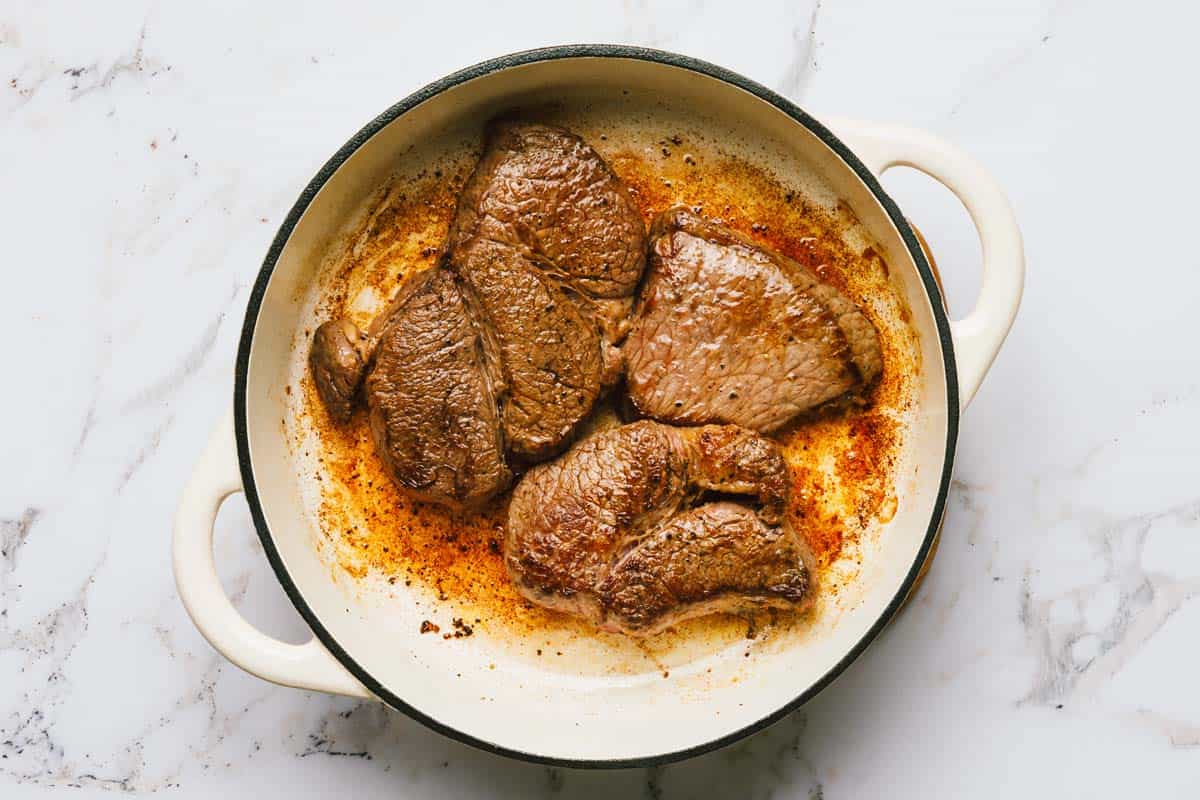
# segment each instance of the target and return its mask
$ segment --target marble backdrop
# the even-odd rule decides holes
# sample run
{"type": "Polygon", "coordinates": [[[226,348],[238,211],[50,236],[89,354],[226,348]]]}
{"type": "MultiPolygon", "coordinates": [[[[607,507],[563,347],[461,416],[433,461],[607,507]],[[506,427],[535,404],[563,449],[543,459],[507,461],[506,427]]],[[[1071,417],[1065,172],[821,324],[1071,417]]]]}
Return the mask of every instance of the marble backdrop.
{"type": "MultiPolygon", "coordinates": [[[[421,798],[548,797],[1196,797],[1200,792],[1200,350],[1200,257],[1190,239],[1199,210],[1196,9],[1172,2],[794,0],[790,2],[452,3],[75,4],[8,1],[0,7],[0,197],[3,469],[0,485],[0,798],[170,791],[172,796],[421,798]],[[1026,299],[1010,340],[965,419],[942,550],[917,601],[839,681],[801,711],[734,747],[666,768],[590,774],[522,764],[472,750],[380,707],[270,686],[223,662],[194,630],[176,597],[169,568],[170,519],[182,485],[209,431],[230,402],[233,354],[249,286],[283,214],[320,164],[367,119],[417,87],[454,69],[507,51],[570,41],[631,42],[689,53],[730,67],[779,90],[814,112],[906,122],[951,139],[987,163],[1010,193],[1025,230],[1029,269],[1026,299]]],[[[227,587],[251,622],[298,642],[306,633],[270,573],[238,497],[221,510],[217,552],[227,587]]],[[[955,310],[969,308],[977,283],[978,248],[964,213],[943,189],[915,176],[891,173],[885,182],[934,244],[955,310]]]]}

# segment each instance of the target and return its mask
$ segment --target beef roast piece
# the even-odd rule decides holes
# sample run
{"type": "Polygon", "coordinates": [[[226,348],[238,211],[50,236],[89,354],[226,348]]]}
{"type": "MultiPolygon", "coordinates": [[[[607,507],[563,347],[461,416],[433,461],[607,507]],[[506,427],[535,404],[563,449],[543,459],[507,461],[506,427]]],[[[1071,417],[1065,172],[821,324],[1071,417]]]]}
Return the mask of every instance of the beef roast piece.
{"type": "Polygon", "coordinates": [[[456,507],[476,508],[507,487],[512,477],[504,457],[504,443],[495,398],[494,378],[489,363],[487,337],[476,329],[454,275],[442,267],[410,279],[401,300],[380,333],[365,386],[371,428],[376,448],[399,485],[421,499],[456,507]]]}
{"type": "Polygon", "coordinates": [[[534,602],[586,618],[604,628],[636,635],[649,635],[685,619],[710,613],[766,607],[802,607],[809,599],[808,553],[782,515],[788,487],[786,466],[775,444],[738,426],[673,427],[645,420],[591,434],[557,459],[531,469],[513,491],[504,546],[506,569],[520,591],[534,602]],[[727,499],[705,501],[705,491],[747,496],[745,503],[727,499]]]}
{"type": "Polygon", "coordinates": [[[665,421],[683,424],[734,423],[762,432],[773,432],[800,413],[847,394],[860,393],[877,380],[883,368],[878,334],[870,321],[848,299],[793,260],[758,245],[746,237],[681,207],[662,213],[651,229],[650,261],[632,329],[625,344],[628,388],[632,401],[641,413],[665,421]]]}
{"type": "Polygon", "coordinates": [[[509,120],[495,120],[487,127],[484,153],[463,190],[450,236],[451,249],[476,236],[514,246],[555,272],[582,293],[597,298],[631,297],[640,279],[645,259],[645,226],[627,186],[615,176],[601,157],[583,139],[559,127],[509,120]]]}

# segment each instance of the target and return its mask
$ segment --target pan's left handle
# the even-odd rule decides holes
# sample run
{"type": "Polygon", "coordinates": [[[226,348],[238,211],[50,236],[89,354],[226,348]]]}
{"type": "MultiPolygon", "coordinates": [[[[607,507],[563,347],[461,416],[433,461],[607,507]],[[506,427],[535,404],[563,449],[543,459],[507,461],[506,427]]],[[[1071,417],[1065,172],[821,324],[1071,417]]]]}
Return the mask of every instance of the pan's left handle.
{"type": "Polygon", "coordinates": [[[175,516],[173,546],[173,567],[179,594],[195,625],[214,648],[232,662],[253,675],[278,684],[353,697],[368,698],[372,696],[325,648],[316,638],[299,645],[286,643],[270,637],[248,623],[236,609],[221,585],[213,556],[213,529],[218,510],[223,500],[243,488],[236,453],[232,411],[214,430],[184,492],[175,516]]]}

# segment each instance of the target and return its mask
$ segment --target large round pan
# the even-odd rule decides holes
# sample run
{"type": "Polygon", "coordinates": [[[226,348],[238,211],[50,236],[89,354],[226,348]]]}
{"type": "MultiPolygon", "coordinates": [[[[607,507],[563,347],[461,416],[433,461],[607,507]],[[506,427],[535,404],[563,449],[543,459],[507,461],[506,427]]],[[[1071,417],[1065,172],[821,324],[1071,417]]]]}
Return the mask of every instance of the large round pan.
{"type": "Polygon", "coordinates": [[[259,677],[289,686],[381,701],[446,735],[491,751],[533,761],[571,766],[616,767],[660,763],[714,749],[762,728],[810,699],[858,657],[902,605],[933,545],[950,481],[960,414],[975,393],[1013,322],[1023,287],[1022,241],[1008,202],[986,172],[954,148],[928,135],[905,128],[840,120],[821,123],[767,88],[719,67],[670,53],[620,46],[566,46],[515,54],[479,64],[435,82],[386,110],[342,147],[309,183],[284,221],[266,257],[251,293],[237,357],[232,411],[215,431],[183,496],[175,524],[174,563],[180,595],[199,629],[226,658],[259,677]],[[738,126],[745,136],[783,144],[785,156],[819,173],[883,251],[893,288],[906,301],[919,345],[916,409],[905,433],[905,472],[896,485],[897,509],[837,612],[817,621],[810,630],[753,653],[700,652],[666,679],[659,673],[592,670],[585,661],[515,659],[497,638],[483,635],[448,641],[416,633],[404,593],[385,595],[345,588],[314,544],[320,538],[300,501],[313,477],[297,468],[280,424],[290,408],[285,395],[304,295],[352,210],[375,192],[395,159],[457,119],[484,118],[513,103],[551,103],[578,95],[632,90],[699,108],[738,126]],[[878,175],[895,164],[912,166],[947,185],[967,207],[982,240],[983,278],[977,305],[960,321],[949,321],[928,261],[904,216],[880,186],[878,175]],[[250,626],[234,608],[219,583],[212,555],[212,525],[221,501],[242,490],[271,566],[315,637],[301,646],[276,641],[250,626]]]}

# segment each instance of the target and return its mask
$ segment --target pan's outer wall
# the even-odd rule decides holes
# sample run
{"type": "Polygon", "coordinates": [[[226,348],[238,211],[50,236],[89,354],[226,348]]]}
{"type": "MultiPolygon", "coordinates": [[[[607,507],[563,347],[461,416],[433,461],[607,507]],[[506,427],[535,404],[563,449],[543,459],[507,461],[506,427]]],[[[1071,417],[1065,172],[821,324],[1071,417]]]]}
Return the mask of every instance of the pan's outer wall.
{"type": "Polygon", "coordinates": [[[923,251],[911,227],[876,179],[854,154],[828,130],[794,104],[769,89],[721,67],[681,55],[651,49],[613,45],[568,45],[512,54],[477,64],[430,84],[388,109],[352,137],[321,169],[305,188],[282,224],[268,252],[251,292],[235,365],[234,415],[239,464],[245,493],[254,523],[273,570],[296,608],[328,651],[378,698],[442,734],[490,752],[537,763],[578,768],[625,768],[656,765],[684,759],[725,746],[772,724],[816,695],[846,669],[869,645],[899,609],[915,583],[933,544],[944,511],[958,431],[959,407],[957,378],[950,330],[939,288],[923,251]],[[637,758],[580,760],[559,758],[508,748],[499,743],[485,741],[447,726],[424,714],[384,687],[339,644],[308,605],[285,566],[267,524],[250,457],[247,405],[249,367],[255,328],[273,270],[292,233],[310,203],[339,167],[376,133],[414,107],[451,88],[471,80],[517,66],[573,58],[614,58],[655,62],[699,73],[735,86],[764,100],[813,133],[846,163],[880,203],[900,235],[918,271],[932,308],[946,376],[946,442],[936,496],[922,544],[901,586],[874,624],[834,667],[779,709],[732,733],[689,748],[637,758]]]}

